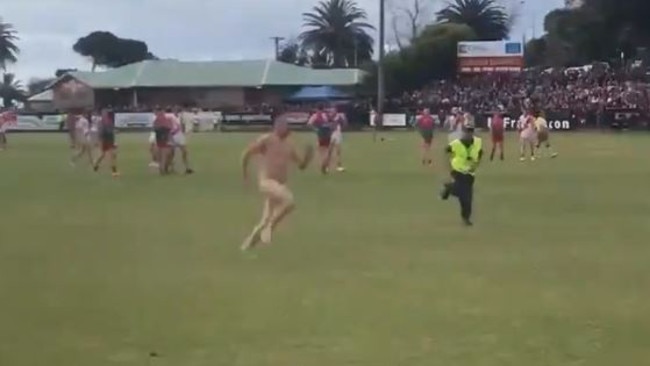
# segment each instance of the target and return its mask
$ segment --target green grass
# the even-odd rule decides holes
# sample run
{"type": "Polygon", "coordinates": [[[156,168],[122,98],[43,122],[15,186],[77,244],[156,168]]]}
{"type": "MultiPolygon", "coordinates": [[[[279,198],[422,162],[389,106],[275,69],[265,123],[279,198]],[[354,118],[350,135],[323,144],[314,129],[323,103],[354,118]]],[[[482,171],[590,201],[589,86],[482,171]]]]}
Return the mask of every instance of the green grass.
{"type": "MultiPolygon", "coordinates": [[[[321,178],[315,166],[304,174],[294,173],[291,183],[297,199],[297,211],[276,234],[273,247],[242,254],[238,246],[258,219],[261,203],[254,190],[244,190],[240,181],[239,154],[254,134],[195,134],[191,147],[198,174],[191,177],[174,176],[164,180],[147,171],[146,135],[119,135],[122,179],[68,167],[64,135],[10,135],[11,149],[0,154],[0,366],[101,366],[105,365],[234,366],[473,366],[650,365],[650,138],[646,135],[554,134],[560,158],[521,164],[515,158],[515,136],[509,140],[509,162],[483,164],[476,180],[476,227],[466,230],[459,223],[457,202],[441,202],[436,197],[442,174],[425,170],[419,164],[415,134],[393,133],[389,142],[373,143],[369,134],[346,135],[347,173],[321,178]]],[[[307,141],[311,135],[297,135],[294,139],[307,141]]]]}

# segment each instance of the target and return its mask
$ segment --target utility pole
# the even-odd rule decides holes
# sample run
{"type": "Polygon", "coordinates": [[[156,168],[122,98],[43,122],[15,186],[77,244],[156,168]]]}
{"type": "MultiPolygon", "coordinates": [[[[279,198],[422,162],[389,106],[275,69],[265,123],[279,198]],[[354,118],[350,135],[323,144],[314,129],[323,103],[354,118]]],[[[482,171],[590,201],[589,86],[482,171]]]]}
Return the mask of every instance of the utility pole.
{"type": "Polygon", "coordinates": [[[279,60],[280,54],[280,42],[284,40],[286,38],[282,37],[276,36],[274,37],[270,37],[270,39],[274,41],[275,49],[275,59],[276,61],[279,60]]]}
{"type": "Polygon", "coordinates": [[[383,125],[385,90],[384,67],[385,45],[385,0],[379,0],[380,9],[379,10],[379,47],[378,70],[378,79],[377,102],[377,111],[373,138],[376,142],[377,132],[383,125]]]}

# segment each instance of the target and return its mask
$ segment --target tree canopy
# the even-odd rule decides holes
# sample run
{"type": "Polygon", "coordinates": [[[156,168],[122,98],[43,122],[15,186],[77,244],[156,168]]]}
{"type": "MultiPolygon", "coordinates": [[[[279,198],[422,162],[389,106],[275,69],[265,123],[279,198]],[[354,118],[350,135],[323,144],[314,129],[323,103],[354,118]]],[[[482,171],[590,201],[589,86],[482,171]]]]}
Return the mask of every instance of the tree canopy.
{"type": "Polygon", "coordinates": [[[638,56],[640,49],[650,47],[650,25],[647,21],[650,17],[650,2],[643,0],[585,0],[583,6],[575,9],[557,9],[546,15],[544,23],[545,35],[528,43],[526,48],[528,65],[533,66],[571,66],[584,64],[596,61],[619,61],[622,54],[626,60],[638,56]]]}
{"type": "Polygon", "coordinates": [[[478,40],[501,40],[509,37],[511,17],[507,10],[495,0],[454,0],[436,14],[437,21],[445,23],[464,24],[471,28],[476,35],[478,40]]]}
{"type": "MultiPolygon", "coordinates": [[[[457,45],[459,41],[480,40],[501,40],[507,38],[513,17],[511,13],[495,0],[453,0],[429,19],[421,19],[425,4],[415,0],[411,8],[401,9],[407,15],[410,27],[407,44],[399,42],[399,51],[389,53],[386,57],[384,65],[387,93],[392,94],[421,88],[437,79],[448,79],[456,76],[457,66],[457,45]]],[[[367,81],[367,86],[377,85],[376,66],[369,69],[371,75],[367,81]]]]}
{"type": "Polygon", "coordinates": [[[120,38],[109,32],[103,31],[95,31],[80,39],[74,44],[73,49],[76,53],[91,59],[93,64],[93,70],[98,66],[113,68],[122,66],[145,60],[156,58],[149,50],[145,42],[137,40],[120,38]]]}
{"type": "Polygon", "coordinates": [[[303,26],[304,30],[299,39],[302,49],[320,62],[314,62],[314,64],[324,62],[324,66],[341,68],[353,67],[372,58],[374,41],[372,37],[367,33],[375,28],[366,22],[368,14],[352,0],[322,0],[311,11],[303,14],[303,26]]]}
{"type": "Polygon", "coordinates": [[[3,105],[6,108],[13,106],[15,101],[24,102],[26,101],[26,97],[23,85],[20,81],[16,79],[14,74],[10,73],[4,73],[0,85],[0,99],[2,99],[3,105]]]}
{"type": "MultiPolygon", "coordinates": [[[[411,45],[398,51],[392,52],[386,55],[384,67],[386,79],[386,87],[389,94],[394,94],[409,90],[415,90],[421,88],[434,79],[447,79],[453,77],[456,71],[457,42],[476,39],[476,33],[468,26],[463,24],[443,23],[429,25],[414,39],[411,45]]],[[[376,72],[371,71],[371,75],[367,81],[368,86],[374,87],[376,83],[376,72]]]]}
{"type": "Polygon", "coordinates": [[[16,31],[12,24],[4,22],[0,16],[0,68],[2,71],[6,71],[7,65],[13,63],[17,62],[17,56],[20,51],[18,45],[17,47],[17,42],[19,39],[16,31]]]}

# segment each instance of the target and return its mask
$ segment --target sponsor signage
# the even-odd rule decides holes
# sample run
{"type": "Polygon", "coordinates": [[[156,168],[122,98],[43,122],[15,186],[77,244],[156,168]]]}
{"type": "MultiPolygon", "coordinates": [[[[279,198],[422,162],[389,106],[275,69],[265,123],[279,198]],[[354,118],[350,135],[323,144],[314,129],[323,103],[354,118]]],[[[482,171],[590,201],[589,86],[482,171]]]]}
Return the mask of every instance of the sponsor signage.
{"type": "MultiPolygon", "coordinates": [[[[389,114],[383,114],[383,120],[382,127],[407,127],[407,114],[393,114],[387,113],[389,114]]],[[[369,125],[375,127],[376,114],[372,113],[371,112],[369,120],[369,125]]]]}
{"type": "Polygon", "coordinates": [[[518,72],[522,70],[524,66],[524,48],[522,42],[504,41],[479,41],[477,42],[459,42],[457,47],[458,65],[458,71],[461,73],[503,72],[518,72]]]}
{"type": "Polygon", "coordinates": [[[198,131],[204,132],[206,131],[210,131],[214,130],[215,126],[219,124],[222,118],[221,112],[205,112],[201,111],[196,113],[192,115],[194,120],[194,124],[198,131]]]}
{"type": "Polygon", "coordinates": [[[152,128],[155,117],[154,113],[115,113],[114,120],[116,128],[152,128]]]}
{"type": "Polygon", "coordinates": [[[8,130],[19,131],[56,131],[61,130],[63,121],[65,120],[65,115],[60,114],[56,115],[18,115],[15,123],[13,123],[8,126],[8,130]]]}
{"type": "MultiPolygon", "coordinates": [[[[567,117],[561,114],[557,114],[549,113],[546,118],[549,130],[568,131],[577,128],[577,122],[575,118],[571,117],[567,117]]],[[[504,126],[506,130],[517,130],[521,128],[519,118],[513,118],[507,115],[503,117],[504,121],[504,126]]],[[[490,128],[492,121],[492,115],[484,115],[485,121],[485,127],[490,128]]]]}
{"type": "Polygon", "coordinates": [[[272,123],[273,117],[269,114],[242,113],[223,113],[222,116],[222,120],[224,124],[235,125],[267,125],[272,123]]]}
{"type": "Polygon", "coordinates": [[[636,109],[610,109],[606,111],[605,117],[611,127],[617,129],[634,129],[649,128],[648,120],[643,115],[640,110],[636,109]]]}

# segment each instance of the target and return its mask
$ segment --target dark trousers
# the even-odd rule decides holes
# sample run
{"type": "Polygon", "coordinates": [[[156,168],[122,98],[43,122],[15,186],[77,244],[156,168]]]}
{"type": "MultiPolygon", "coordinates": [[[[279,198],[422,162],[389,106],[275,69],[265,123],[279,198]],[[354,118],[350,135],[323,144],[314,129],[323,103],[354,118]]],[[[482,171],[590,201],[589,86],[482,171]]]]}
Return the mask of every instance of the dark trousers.
{"type": "Polygon", "coordinates": [[[475,178],[472,174],[464,174],[456,171],[452,171],[453,183],[451,184],[450,191],[451,195],[457,197],[460,204],[461,212],[461,217],[465,220],[470,220],[472,213],[473,189],[475,178]]]}

